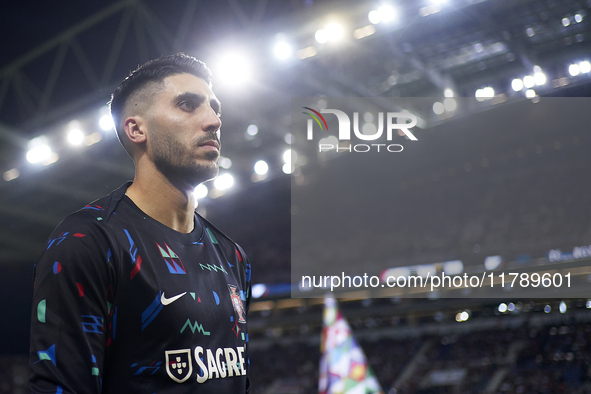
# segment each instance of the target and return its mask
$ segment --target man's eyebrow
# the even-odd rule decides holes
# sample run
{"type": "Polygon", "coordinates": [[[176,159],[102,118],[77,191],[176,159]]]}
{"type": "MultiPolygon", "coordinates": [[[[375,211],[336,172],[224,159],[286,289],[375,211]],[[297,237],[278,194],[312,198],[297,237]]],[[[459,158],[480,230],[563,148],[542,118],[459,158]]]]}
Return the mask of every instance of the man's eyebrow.
{"type": "Polygon", "coordinates": [[[204,100],[203,96],[198,94],[189,92],[185,92],[185,93],[180,94],[175,97],[175,101],[191,100],[197,103],[197,104],[201,104],[204,100]]]}
{"type": "MultiPolygon", "coordinates": [[[[178,101],[190,100],[194,101],[197,105],[201,105],[205,99],[202,95],[190,92],[186,92],[181,94],[180,94],[175,97],[175,101],[180,102],[178,101]]],[[[221,115],[221,103],[215,98],[210,101],[211,108],[219,115],[221,115]]]]}
{"type": "Polygon", "coordinates": [[[220,101],[216,99],[212,99],[210,102],[210,105],[215,112],[216,112],[218,116],[221,116],[222,111],[221,109],[221,105],[220,101]]]}

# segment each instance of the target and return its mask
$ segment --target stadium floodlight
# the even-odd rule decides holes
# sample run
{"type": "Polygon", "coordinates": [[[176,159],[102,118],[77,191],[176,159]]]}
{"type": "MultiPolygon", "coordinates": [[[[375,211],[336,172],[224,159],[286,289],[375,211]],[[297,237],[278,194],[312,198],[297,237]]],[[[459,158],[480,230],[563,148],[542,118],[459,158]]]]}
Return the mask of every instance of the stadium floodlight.
{"type": "Polygon", "coordinates": [[[215,78],[225,85],[235,87],[245,83],[251,79],[252,73],[249,59],[242,53],[237,51],[233,51],[227,53],[220,58],[218,65],[216,69],[215,78]]]}
{"type": "Polygon", "coordinates": [[[547,79],[546,75],[542,72],[536,72],[533,77],[536,85],[541,86],[539,85],[543,85],[546,83],[547,79]]]}
{"type": "Polygon", "coordinates": [[[283,154],[283,156],[282,156],[285,163],[295,163],[297,160],[298,156],[296,152],[291,149],[287,149],[283,154]]]}
{"type": "Polygon", "coordinates": [[[258,126],[253,124],[252,124],[248,126],[246,132],[247,130],[247,134],[251,136],[255,136],[258,132],[258,126]]]}
{"type": "Polygon", "coordinates": [[[26,155],[26,160],[33,164],[44,162],[50,159],[52,152],[51,148],[47,143],[47,138],[43,136],[40,136],[28,142],[29,149],[26,155]]]}
{"type": "Polygon", "coordinates": [[[514,78],[511,84],[513,90],[517,92],[517,91],[521,91],[524,87],[524,85],[523,80],[516,78],[515,80],[514,78]]]}
{"type": "Polygon", "coordinates": [[[398,14],[395,9],[391,6],[387,5],[383,6],[379,9],[381,16],[382,21],[387,23],[393,21],[397,18],[398,14]]]}
{"type": "Polygon", "coordinates": [[[368,14],[368,20],[373,24],[379,24],[381,20],[381,16],[379,11],[377,10],[371,10],[368,14]]]}
{"type": "Polygon", "coordinates": [[[316,41],[321,44],[325,44],[328,40],[328,34],[325,30],[321,29],[320,29],[316,31],[315,36],[316,41]]]}
{"type": "Polygon", "coordinates": [[[457,104],[456,100],[450,97],[446,98],[445,98],[443,103],[446,111],[450,111],[451,112],[456,110],[457,108],[457,104]]]}
{"type": "Polygon", "coordinates": [[[487,256],[484,261],[484,265],[486,270],[493,270],[499,267],[499,266],[502,262],[502,257],[498,255],[494,255],[496,256],[487,256]]]}
{"type": "Polygon", "coordinates": [[[515,309],[515,304],[511,302],[507,305],[507,309],[509,312],[513,312],[515,309]]]}
{"type": "Polygon", "coordinates": [[[228,173],[224,173],[224,174],[218,176],[214,181],[214,187],[217,189],[222,191],[230,189],[234,184],[234,179],[232,175],[228,173]]]}
{"type": "Polygon", "coordinates": [[[49,156],[46,160],[42,161],[41,164],[45,166],[52,164],[58,161],[59,157],[58,153],[54,152],[51,152],[49,156]]]}
{"type": "Polygon", "coordinates": [[[445,110],[444,105],[443,103],[439,102],[435,102],[433,105],[433,111],[436,115],[440,115],[444,113],[445,110]]]}
{"type": "Polygon", "coordinates": [[[581,23],[583,19],[583,16],[582,15],[577,13],[578,14],[575,14],[574,18],[576,23],[581,23]]]}
{"type": "Polygon", "coordinates": [[[579,64],[571,64],[569,67],[569,73],[571,76],[575,76],[579,75],[581,71],[580,68],[579,64]]]}
{"type": "Polygon", "coordinates": [[[104,114],[99,120],[99,127],[104,131],[114,130],[114,123],[112,117],[108,114],[104,114]]]}
{"type": "Polygon", "coordinates": [[[498,307],[498,311],[501,313],[505,313],[506,312],[508,308],[506,304],[504,303],[500,303],[498,307]]]}
{"type": "Polygon", "coordinates": [[[291,145],[293,141],[293,135],[290,133],[286,133],[284,137],[284,141],[289,145],[291,145]]]}
{"type": "Polygon", "coordinates": [[[69,130],[67,134],[67,140],[70,145],[75,146],[81,146],[84,141],[85,136],[83,132],[78,128],[77,127],[69,130]]]}
{"type": "Polygon", "coordinates": [[[463,322],[468,320],[469,318],[469,313],[466,311],[462,311],[456,315],[456,321],[459,322],[463,322]]]}
{"type": "Polygon", "coordinates": [[[533,99],[536,95],[536,93],[534,89],[527,89],[525,93],[525,97],[529,99],[533,99]]]}
{"type": "Polygon", "coordinates": [[[561,314],[562,314],[566,313],[567,309],[567,306],[565,302],[563,301],[561,301],[559,305],[559,310],[561,314]]]}
{"type": "Polygon", "coordinates": [[[256,174],[261,175],[267,174],[269,167],[267,163],[263,160],[260,160],[256,162],[254,166],[254,170],[256,174]]]}
{"type": "Polygon", "coordinates": [[[404,267],[399,267],[391,268],[384,270],[380,275],[382,281],[387,281],[388,277],[396,278],[401,277],[407,278],[411,275],[411,271],[410,267],[402,266],[404,267]]]}
{"type": "Polygon", "coordinates": [[[341,24],[335,23],[331,23],[326,27],[325,31],[327,32],[327,36],[328,40],[335,42],[342,40],[342,39],[344,35],[344,29],[341,24]]]}
{"type": "Polygon", "coordinates": [[[274,54],[277,59],[282,60],[289,59],[287,58],[291,57],[292,53],[293,52],[291,47],[288,43],[284,41],[279,41],[281,42],[276,43],[274,49],[274,54]]]}
{"type": "Polygon", "coordinates": [[[529,75],[523,78],[523,83],[525,88],[532,88],[535,84],[535,79],[533,76],[529,75]]]}
{"type": "Polygon", "coordinates": [[[20,176],[20,172],[17,168],[13,168],[9,170],[8,170],[3,173],[3,179],[7,182],[11,181],[19,177],[20,176]]]}
{"type": "Polygon", "coordinates": [[[90,146],[97,143],[101,141],[102,137],[101,133],[97,131],[85,137],[84,140],[86,146],[90,146]]]}
{"type": "Polygon", "coordinates": [[[587,300],[586,304],[586,308],[589,309],[591,309],[591,300],[587,300]]]}
{"type": "Polygon", "coordinates": [[[579,68],[581,73],[587,73],[591,72],[591,63],[588,61],[583,61],[579,63],[579,68]]]}
{"type": "Polygon", "coordinates": [[[448,261],[443,264],[443,272],[448,275],[457,275],[462,273],[464,268],[463,263],[462,261],[458,260],[454,260],[452,261],[448,261]]]}
{"type": "Polygon", "coordinates": [[[552,309],[550,305],[546,304],[548,305],[545,305],[544,310],[545,313],[550,313],[552,309]]]}
{"type": "Polygon", "coordinates": [[[368,17],[369,21],[373,24],[378,24],[382,22],[388,23],[394,21],[397,17],[397,12],[391,5],[385,5],[376,10],[373,10],[368,13],[368,17]]]}
{"type": "Polygon", "coordinates": [[[330,136],[320,139],[319,144],[329,144],[335,146],[337,146],[339,143],[340,142],[337,137],[330,135],[330,136]]]}
{"type": "Polygon", "coordinates": [[[482,101],[493,98],[495,94],[494,89],[491,87],[484,87],[486,88],[478,89],[475,93],[475,97],[476,97],[478,101],[482,101]]]}
{"type": "Polygon", "coordinates": [[[224,169],[229,169],[232,165],[232,160],[226,157],[220,157],[219,162],[219,166],[224,169]]]}
{"type": "Polygon", "coordinates": [[[446,88],[444,91],[444,97],[448,98],[453,97],[454,97],[455,93],[454,92],[451,88],[446,88]]]}
{"type": "Polygon", "coordinates": [[[295,168],[291,163],[287,162],[283,165],[282,170],[285,174],[291,174],[294,172],[295,168]]]}
{"type": "Polygon", "coordinates": [[[302,60],[311,57],[315,56],[317,54],[317,50],[314,46],[311,46],[304,48],[297,51],[297,57],[302,60]]]}
{"type": "Polygon", "coordinates": [[[382,22],[388,23],[394,21],[397,17],[397,12],[392,6],[388,5],[383,5],[379,9],[370,11],[368,14],[369,21],[373,24],[378,24],[382,22]]]}
{"type": "Polygon", "coordinates": [[[417,266],[416,265],[416,269],[417,275],[418,275],[425,278],[429,276],[435,276],[437,273],[437,269],[435,265],[433,264],[425,264],[417,266]]]}
{"type": "Polygon", "coordinates": [[[361,28],[359,28],[353,31],[353,37],[356,39],[361,39],[369,36],[375,34],[376,31],[374,26],[372,25],[368,25],[361,28]]]}
{"type": "Polygon", "coordinates": [[[562,24],[565,28],[566,27],[570,25],[570,19],[565,17],[566,18],[562,18],[562,24]]]}
{"type": "Polygon", "coordinates": [[[376,133],[377,131],[376,125],[374,123],[366,122],[362,127],[362,134],[367,135],[372,135],[376,133]]]}
{"type": "Polygon", "coordinates": [[[267,290],[267,286],[263,284],[255,284],[252,286],[252,290],[251,293],[253,298],[259,298],[264,295],[267,290]]]}
{"type": "Polygon", "coordinates": [[[206,197],[207,196],[209,191],[206,185],[202,184],[199,184],[194,190],[194,195],[198,200],[206,197]]]}

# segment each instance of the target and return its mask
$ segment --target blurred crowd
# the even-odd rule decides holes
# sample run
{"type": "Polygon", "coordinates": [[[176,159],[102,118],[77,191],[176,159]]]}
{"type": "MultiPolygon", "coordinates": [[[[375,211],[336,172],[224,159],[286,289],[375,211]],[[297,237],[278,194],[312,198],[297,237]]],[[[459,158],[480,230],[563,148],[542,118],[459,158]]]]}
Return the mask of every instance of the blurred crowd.
{"type": "Polygon", "coordinates": [[[312,227],[308,234],[300,231],[291,248],[298,248],[301,261],[309,261],[311,272],[316,267],[336,262],[342,266],[363,268],[362,272],[379,272],[386,268],[439,262],[459,259],[468,265],[478,265],[482,268],[486,256],[499,255],[506,261],[526,261],[547,256],[550,249],[560,249],[564,252],[572,252],[573,247],[591,244],[591,184],[586,180],[591,169],[587,150],[578,138],[572,138],[560,143],[532,146],[526,151],[492,152],[486,157],[459,161],[451,159],[430,167],[398,176],[388,174],[389,169],[375,169],[373,177],[393,180],[373,190],[351,187],[349,192],[333,198],[334,204],[324,206],[327,217],[335,219],[330,231],[315,232],[312,227]]]}
{"type": "MultiPolygon", "coordinates": [[[[576,318],[560,318],[560,324],[553,324],[550,319],[541,324],[532,318],[506,317],[506,321],[514,318],[514,324],[490,326],[476,319],[471,326],[455,334],[451,329],[447,335],[420,334],[407,338],[396,338],[391,335],[401,327],[385,330],[375,326],[357,337],[385,393],[394,394],[494,393],[501,394],[540,393],[589,393],[591,388],[591,311],[585,311],[576,318]]],[[[320,344],[301,334],[298,340],[251,349],[253,393],[303,393],[310,394],[318,392],[317,382],[320,353],[320,344]]],[[[361,333],[365,330],[354,330],[361,333]]]]}

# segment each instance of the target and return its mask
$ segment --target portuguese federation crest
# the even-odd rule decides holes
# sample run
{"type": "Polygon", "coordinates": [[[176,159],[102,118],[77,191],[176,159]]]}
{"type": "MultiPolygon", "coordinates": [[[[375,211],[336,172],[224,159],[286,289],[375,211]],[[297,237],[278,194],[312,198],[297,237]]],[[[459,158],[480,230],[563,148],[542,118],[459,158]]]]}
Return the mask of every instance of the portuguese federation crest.
{"type": "Polygon", "coordinates": [[[228,286],[233,307],[237,315],[238,319],[238,323],[246,323],[245,316],[246,312],[239,294],[237,286],[228,284],[228,286]]]}
{"type": "Polygon", "coordinates": [[[191,349],[182,349],[176,350],[165,351],[166,361],[166,371],[170,378],[179,383],[183,383],[191,376],[193,369],[191,359],[191,349]]]}

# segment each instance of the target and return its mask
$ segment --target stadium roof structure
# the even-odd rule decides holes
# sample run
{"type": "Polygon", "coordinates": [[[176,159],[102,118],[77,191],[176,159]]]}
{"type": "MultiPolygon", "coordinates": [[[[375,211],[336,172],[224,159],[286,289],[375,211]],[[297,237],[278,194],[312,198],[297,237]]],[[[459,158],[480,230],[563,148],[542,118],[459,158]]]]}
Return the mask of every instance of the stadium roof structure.
{"type": "Polygon", "coordinates": [[[590,2],[577,0],[434,0],[381,3],[366,1],[296,0],[204,1],[124,0],[78,4],[62,1],[27,9],[23,3],[13,3],[5,10],[4,37],[12,37],[4,42],[0,67],[0,181],[0,262],[32,261],[51,230],[64,216],[134,177],[132,163],[120,147],[108,122],[100,124],[111,92],[125,75],[139,64],[161,55],[182,51],[202,59],[214,70],[214,88],[224,107],[222,135],[225,156],[232,159],[232,171],[239,187],[250,187],[254,162],[261,158],[269,164],[269,177],[288,176],[281,171],[283,152],[290,147],[285,137],[290,131],[290,97],[376,97],[376,105],[387,105],[379,97],[474,97],[475,92],[492,88],[496,96],[590,96],[591,74],[588,69],[591,44],[590,2]],[[245,60],[232,61],[240,72],[250,68],[251,76],[229,84],[215,71],[228,65],[223,56],[242,52],[245,60]],[[35,162],[34,154],[26,158],[32,148],[47,156],[35,162]],[[78,130],[69,141],[80,146],[69,146],[66,135],[73,129],[78,130]],[[249,125],[256,125],[258,132],[247,132],[249,125]],[[279,43],[284,50],[273,54],[279,43]]]}

